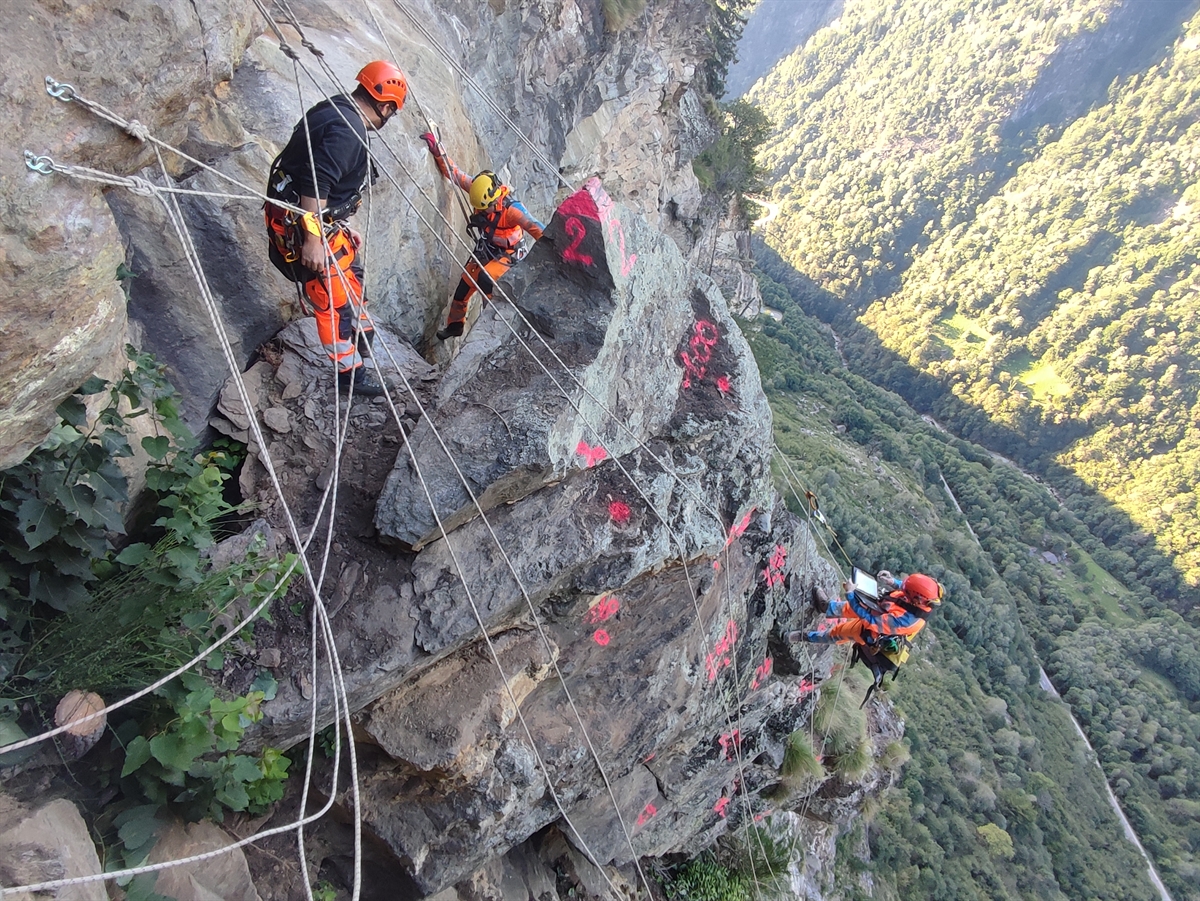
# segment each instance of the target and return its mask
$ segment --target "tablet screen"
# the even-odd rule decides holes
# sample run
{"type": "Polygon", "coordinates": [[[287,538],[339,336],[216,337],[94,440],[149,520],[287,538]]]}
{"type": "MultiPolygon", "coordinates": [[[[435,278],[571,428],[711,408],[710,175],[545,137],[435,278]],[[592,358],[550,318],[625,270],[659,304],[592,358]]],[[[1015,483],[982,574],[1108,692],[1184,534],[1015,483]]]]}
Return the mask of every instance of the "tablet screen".
{"type": "Polygon", "coordinates": [[[856,593],[861,594],[873,599],[878,599],[879,595],[879,587],[876,579],[855,567],[852,572],[854,589],[856,593]]]}

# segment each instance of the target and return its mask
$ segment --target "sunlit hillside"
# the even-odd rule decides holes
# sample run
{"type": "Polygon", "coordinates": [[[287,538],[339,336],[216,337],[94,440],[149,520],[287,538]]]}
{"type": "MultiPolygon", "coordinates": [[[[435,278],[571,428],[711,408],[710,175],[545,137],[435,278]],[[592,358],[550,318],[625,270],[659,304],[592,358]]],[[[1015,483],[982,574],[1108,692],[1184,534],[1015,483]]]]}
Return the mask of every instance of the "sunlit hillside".
{"type": "MultiPolygon", "coordinates": [[[[760,266],[781,285],[769,301],[778,308],[789,300],[833,326],[850,371],[901,396],[948,431],[1012,459],[1055,491],[1062,506],[1036,500],[1029,475],[982,460],[937,462],[1006,591],[1011,591],[1038,655],[1095,746],[1109,781],[1177,899],[1200,896],[1200,519],[1200,4],[1194,0],[982,3],[971,0],[846,0],[841,15],[777,65],[749,94],[774,124],[761,154],[778,212],[765,231],[760,266]]],[[[873,446],[883,465],[911,454],[907,425],[844,401],[829,414],[857,443],[873,446]]],[[[817,375],[772,357],[769,384],[784,391],[810,390],[817,375]]],[[[842,540],[852,542],[874,519],[867,511],[843,524],[842,540]]],[[[802,361],[811,341],[786,321],[789,346],[802,361]]],[[[904,538],[904,560],[922,550],[904,538]]],[[[926,486],[931,461],[919,453],[926,486]]],[[[1067,897],[1092,896],[1078,885],[1067,897]]]]}
{"type": "Polygon", "coordinates": [[[1058,465],[1125,515],[1141,537],[1124,541],[1099,513],[1076,509],[1130,560],[1122,568],[1185,614],[1200,600],[1200,535],[1195,488],[1200,474],[1200,223],[1200,23],[1193,4],[1084,0],[1064,5],[864,2],[848,4],[841,19],[784,62],[751,94],[777,125],[764,151],[781,208],[766,241],[820,289],[813,306],[831,318],[858,312],[873,336],[864,336],[854,358],[870,373],[965,434],[1052,473],[1058,465]],[[1097,72],[1094,57],[1108,50],[1109,69],[1097,72]],[[919,376],[933,377],[942,397],[932,396],[919,376]],[[1084,77],[1112,79],[1089,87],[1084,77]]]}

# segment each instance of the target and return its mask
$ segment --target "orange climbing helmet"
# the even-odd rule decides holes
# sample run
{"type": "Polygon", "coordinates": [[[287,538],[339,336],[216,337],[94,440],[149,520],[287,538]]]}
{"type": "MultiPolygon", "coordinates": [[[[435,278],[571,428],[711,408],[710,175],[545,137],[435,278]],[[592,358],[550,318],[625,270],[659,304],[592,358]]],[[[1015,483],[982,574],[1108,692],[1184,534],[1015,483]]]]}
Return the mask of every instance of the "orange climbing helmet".
{"type": "Polygon", "coordinates": [[[374,99],[380,102],[394,102],[398,110],[403,107],[408,91],[406,79],[397,66],[387,60],[377,60],[369,63],[359,72],[356,79],[374,99]]]}
{"type": "Polygon", "coordinates": [[[901,588],[908,600],[927,609],[942,602],[944,595],[943,587],[934,579],[926,574],[914,573],[906,577],[901,584],[901,588]]]}
{"type": "Polygon", "coordinates": [[[508,192],[508,188],[503,184],[495,173],[489,170],[483,170],[472,179],[469,196],[472,207],[476,210],[482,211],[495,202],[503,198],[508,192]]]}

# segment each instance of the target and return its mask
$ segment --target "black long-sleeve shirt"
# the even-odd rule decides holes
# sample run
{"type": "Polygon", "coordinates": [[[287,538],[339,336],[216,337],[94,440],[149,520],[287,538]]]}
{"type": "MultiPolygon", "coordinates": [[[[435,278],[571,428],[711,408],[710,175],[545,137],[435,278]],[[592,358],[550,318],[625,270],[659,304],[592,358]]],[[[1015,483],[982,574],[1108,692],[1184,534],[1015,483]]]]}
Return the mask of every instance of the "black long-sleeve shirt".
{"type": "Polygon", "coordinates": [[[312,107],[305,115],[308,122],[307,135],[304,118],[298,122],[288,143],[280,156],[279,168],[292,177],[292,186],[300,195],[324,199],[327,208],[333,209],[342,206],[361,190],[368,173],[368,157],[366,147],[366,128],[355,101],[346,95],[337,95],[312,107]],[[313,149],[311,162],[307,148],[310,135],[313,149]]]}

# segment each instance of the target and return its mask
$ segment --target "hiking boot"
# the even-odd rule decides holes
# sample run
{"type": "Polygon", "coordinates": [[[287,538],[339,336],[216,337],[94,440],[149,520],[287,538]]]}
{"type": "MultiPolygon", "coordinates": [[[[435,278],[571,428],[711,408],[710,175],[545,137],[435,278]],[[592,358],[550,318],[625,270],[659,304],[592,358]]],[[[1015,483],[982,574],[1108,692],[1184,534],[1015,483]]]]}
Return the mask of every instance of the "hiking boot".
{"type": "Polygon", "coordinates": [[[444,341],[450,337],[457,337],[462,335],[464,330],[464,323],[460,321],[458,322],[450,322],[443,328],[436,332],[436,336],[439,341],[444,341]]]}
{"type": "Polygon", "coordinates": [[[374,375],[363,366],[338,373],[338,387],[342,394],[349,394],[352,388],[354,397],[375,397],[384,395],[386,391],[385,387],[377,381],[374,375]]]}
{"type": "Polygon", "coordinates": [[[810,602],[813,610],[819,612],[823,612],[827,609],[830,600],[826,592],[818,585],[814,584],[812,589],[810,602]]]}

